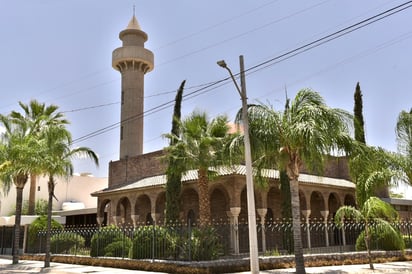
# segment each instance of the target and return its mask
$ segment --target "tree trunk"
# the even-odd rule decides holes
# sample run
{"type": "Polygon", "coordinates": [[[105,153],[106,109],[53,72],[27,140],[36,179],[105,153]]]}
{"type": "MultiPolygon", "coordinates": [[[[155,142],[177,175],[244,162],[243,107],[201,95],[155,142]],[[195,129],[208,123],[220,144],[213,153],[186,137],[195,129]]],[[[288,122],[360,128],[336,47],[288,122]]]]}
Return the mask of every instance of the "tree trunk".
{"type": "Polygon", "coordinates": [[[210,206],[209,193],[208,184],[207,171],[204,169],[199,169],[198,172],[198,176],[199,208],[199,223],[200,227],[204,227],[210,224],[211,218],[210,206]]]}
{"type": "Polygon", "coordinates": [[[367,251],[369,264],[371,270],[374,270],[374,265],[373,265],[371,253],[370,246],[371,240],[370,242],[371,237],[368,224],[366,220],[365,225],[365,243],[367,251]]]}
{"type": "Polygon", "coordinates": [[[28,211],[28,215],[35,215],[35,211],[36,195],[36,187],[37,177],[35,174],[31,174],[30,177],[30,190],[29,194],[28,211]]]}
{"type": "Polygon", "coordinates": [[[52,207],[54,192],[54,179],[49,177],[48,188],[49,195],[48,198],[47,221],[46,238],[45,256],[44,267],[50,267],[50,245],[51,232],[52,212],[52,207]]]}
{"type": "Polygon", "coordinates": [[[23,192],[23,188],[19,187],[16,187],[16,210],[15,217],[14,234],[14,238],[12,250],[12,263],[14,264],[18,264],[19,260],[19,256],[20,236],[21,214],[22,212],[23,192]]]}
{"type": "Polygon", "coordinates": [[[294,179],[290,179],[291,204],[292,208],[292,217],[293,231],[294,249],[296,269],[296,274],[306,274],[304,263],[303,251],[302,244],[301,231],[300,208],[299,193],[299,189],[298,180],[294,179]]]}

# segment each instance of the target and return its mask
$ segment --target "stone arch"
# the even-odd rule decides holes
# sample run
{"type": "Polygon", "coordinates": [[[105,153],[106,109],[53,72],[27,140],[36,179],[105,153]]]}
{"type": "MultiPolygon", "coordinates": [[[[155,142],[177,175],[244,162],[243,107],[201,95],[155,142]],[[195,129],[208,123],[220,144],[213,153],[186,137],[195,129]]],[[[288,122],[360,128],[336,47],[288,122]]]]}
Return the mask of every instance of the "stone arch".
{"type": "Polygon", "coordinates": [[[105,199],[101,201],[100,200],[97,215],[97,221],[99,225],[104,226],[108,224],[108,220],[110,212],[110,208],[112,205],[112,201],[109,199],[105,199]]]}
{"type": "Polygon", "coordinates": [[[144,195],[141,195],[137,198],[135,206],[135,211],[136,221],[137,223],[146,224],[146,223],[148,220],[147,215],[151,216],[151,203],[150,199],[147,195],[143,194],[144,195]]]}
{"type": "Polygon", "coordinates": [[[283,217],[281,213],[282,211],[282,203],[283,201],[281,193],[279,187],[275,186],[269,189],[267,196],[267,204],[268,209],[270,209],[272,213],[272,219],[282,218],[283,217]]]}
{"type": "Polygon", "coordinates": [[[341,202],[339,197],[337,193],[333,192],[331,194],[330,192],[328,199],[328,203],[329,217],[330,219],[334,218],[336,212],[339,208],[341,206],[341,202]]]}
{"type": "Polygon", "coordinates": [[[229,202],[227,192],[222,188],[216,188],[212,190],[210,197],[211,214],[212,218],[212,222],[219,222],[225,221],[227,220],[227,216],[226,212],[230,210],[229,206],[229,202]]]}
{"type": "Polygon", "coordinates": [[[166,194],[163,190],[163,192],[159,193],[156,199],[156,208],[155,210],[157,215],[156,222],[159,223],[163,223],[165,214],[166,200],[166,194]]]}
{"type": "Polygon", "coordinates": [[[352,206],[354,207],[356,206],[356,202],[354,196],[350,194],[346,194],[344,198],[344,205],[352,206]]]}
{"type": "Polygon", "coordinates": [[[193,222],[197,222],[197,221],[199,214],[199,205],[198,201],[199,201],[198,193],[192,188],[186,188],[182,191],[181,200],[181,216],[182,220],[187,221],[188,214],[192,209],[193,213],[193,215],[191,212],[191,217],[193,222]]]}
{"type": "Polygon", "coordinates": [[[132,213],[131,209],[131,205],[130,201],[128,197],[124,197],[120,198],[117,204],[116,209],[117,222],[118,226],[120,224],[130,225],[133,224],[131,217],[131,213],[132,213]]]}
{"type": "Polygon", "coordinates": [[[318,191],[313,191],[311,194],[310,198],[310,202],[311,218],[323,218],[321,211],[324,211],[325,209],[325,204],[323,195],[318,191]]]}

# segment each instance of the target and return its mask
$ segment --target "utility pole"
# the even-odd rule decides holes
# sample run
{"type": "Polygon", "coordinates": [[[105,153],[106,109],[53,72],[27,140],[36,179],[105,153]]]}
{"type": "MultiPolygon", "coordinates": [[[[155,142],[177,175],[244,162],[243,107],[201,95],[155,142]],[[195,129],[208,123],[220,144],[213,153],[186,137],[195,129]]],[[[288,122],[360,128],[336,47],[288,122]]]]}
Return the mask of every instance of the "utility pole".
{"type": "Polygon", "coordinates": [[[240,73],[241,87],[240,89],[230,69],[227,65],[224,60],[218,61],[217,64],[228,71],[242,100],[242,116],[244,135],[245,158],[246,170],[246,187],[247,195],[248,217],[249,240],[250,262],[250,267],[251,273],[257,274],[259,271],[258,248],[257,241],[256,216],[254,190],[252,167],[251,151],[250,144],[249,130],[248,111],[246,89],[243,54],[239,56],[240,68],[240,73]]]}

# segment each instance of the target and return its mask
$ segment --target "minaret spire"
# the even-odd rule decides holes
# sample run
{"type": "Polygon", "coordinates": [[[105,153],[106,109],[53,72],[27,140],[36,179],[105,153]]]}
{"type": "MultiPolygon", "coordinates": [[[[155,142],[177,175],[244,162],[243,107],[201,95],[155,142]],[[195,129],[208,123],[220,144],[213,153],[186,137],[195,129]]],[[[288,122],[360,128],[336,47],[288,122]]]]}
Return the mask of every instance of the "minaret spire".
{"type": "Polygon", "coordinates": [[[143,154],[143,127],[144,105],[144,75],[153,69],[154,65],[154,57],[152,52],[144,47],[144,44],[148,38],[147,34],[141,30],[140,26],[135,16],[135,7],[133,7],[133,16],[125,30],[120,32],[119,37],[122,42],[122,46],[114,50],[112,56],[112,64],[113,68],[121,73],[121,118],[120,141],[120,159],[123,159],[143,154]]]}

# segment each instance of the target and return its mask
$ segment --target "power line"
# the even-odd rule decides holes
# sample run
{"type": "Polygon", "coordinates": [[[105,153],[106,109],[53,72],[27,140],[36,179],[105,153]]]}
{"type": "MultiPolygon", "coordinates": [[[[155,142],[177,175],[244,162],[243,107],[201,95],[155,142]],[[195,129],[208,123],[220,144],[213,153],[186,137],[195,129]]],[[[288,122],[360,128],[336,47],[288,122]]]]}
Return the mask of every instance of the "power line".
{"type": "MultiPolygon", "coordinates": [[[[365,27],[371,24],[381,20],[406,9],[412,7],[412,1],[409,1],[389,9],[376,15],[370,17],[359,22],[344,28],[340,30],[308,43],[304,45],[270,59],[260,63],[245,70],[245,72],[253,73],[288,59],[312,49],[341,37],[357,30],[365,27]]],[[[235,74],[239,76],[239,73],[235,74]]]]}
{"type": "MultiPolygon", "coordinates": [[[[409,8],[412,7],[412,1],[408,1],[404,3],[394,7],[356,23],[308,43],[304,45],[272,58],[244,70],[248,74],[252,74],[298,55],[324,44],[329,42],[379,21],[409,8]]],[[[166,102],[141,113],[128,118],[103,128],[95,131],[73,140],[73,143],[80,142],[104,133],[115,128],[122,123],[128,122],[141,117],[144,115],[148,115],[153,114],[169,107],[174,103],[174,99],[170,101],[166,102]]],[[[209,84],[183,96],[185,101],[187,100],[211,91],[227,83],[231,79],[228,77],[209,84]]],[[[240,74],[237,72],[236,76],[240,74]]]]}

